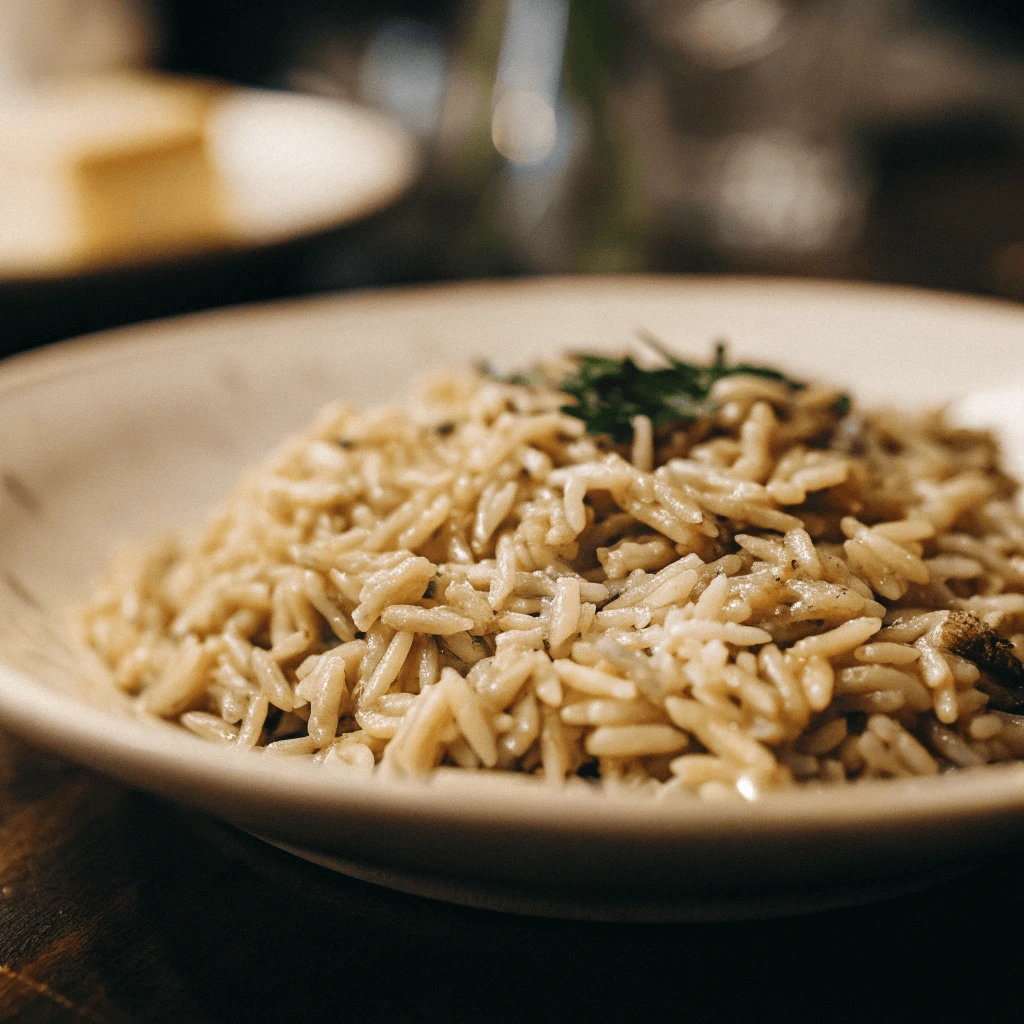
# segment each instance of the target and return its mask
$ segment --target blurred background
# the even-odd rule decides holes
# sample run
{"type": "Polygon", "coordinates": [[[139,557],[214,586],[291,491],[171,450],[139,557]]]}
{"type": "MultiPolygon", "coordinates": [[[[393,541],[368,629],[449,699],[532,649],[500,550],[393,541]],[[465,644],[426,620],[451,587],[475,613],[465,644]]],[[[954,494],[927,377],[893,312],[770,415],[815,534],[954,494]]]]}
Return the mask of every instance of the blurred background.
{"type": "Polygon", "coordinates": [[[6,353],[102,327],[223,304],[350,288],[492,276],[612,272],[690,272],[786,274],[883,281],[1024,299],[1024,27],[1016,4],[977,0],[374,0],[356,5],[334,0],[2,0],[0,8],[0,348],[6,353]]]}

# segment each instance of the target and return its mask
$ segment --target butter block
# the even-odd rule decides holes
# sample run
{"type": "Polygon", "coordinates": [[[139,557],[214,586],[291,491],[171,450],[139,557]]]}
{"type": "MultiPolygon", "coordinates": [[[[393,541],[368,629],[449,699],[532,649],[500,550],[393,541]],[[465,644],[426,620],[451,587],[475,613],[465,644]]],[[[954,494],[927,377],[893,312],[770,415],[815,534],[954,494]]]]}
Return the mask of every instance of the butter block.
{"type": "Polygon", "coordinates": [[[70,81],[0,102],[0,273],[14,276],[66,271],[172,255],[225,240],[221,186],[208,153],[207,122],[220,90],[207,83],[152,74],[124,74],[70,81]]]}

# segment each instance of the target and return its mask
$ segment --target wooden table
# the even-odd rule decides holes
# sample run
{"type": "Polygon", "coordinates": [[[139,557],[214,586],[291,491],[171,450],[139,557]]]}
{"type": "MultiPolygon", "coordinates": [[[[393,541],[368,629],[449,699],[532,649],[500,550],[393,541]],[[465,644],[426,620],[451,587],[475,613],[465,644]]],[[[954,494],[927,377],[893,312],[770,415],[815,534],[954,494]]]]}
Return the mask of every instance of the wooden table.
{"type": "Polygon", "coordinates": [[[235,830],[122,787],[0,733],[0,1020],[35,1024],[97,1022],[163,1022],[352,1021],[787,1021],[1021,1021],[1024,1017],[1019,934],[1024,895],[1020,856],[1007,857],[954,882],[877,905],[794,918],[735,924],[656,926],[613,926],[537,920],[467,910],[397,894],[311,866],[235,830]]]}

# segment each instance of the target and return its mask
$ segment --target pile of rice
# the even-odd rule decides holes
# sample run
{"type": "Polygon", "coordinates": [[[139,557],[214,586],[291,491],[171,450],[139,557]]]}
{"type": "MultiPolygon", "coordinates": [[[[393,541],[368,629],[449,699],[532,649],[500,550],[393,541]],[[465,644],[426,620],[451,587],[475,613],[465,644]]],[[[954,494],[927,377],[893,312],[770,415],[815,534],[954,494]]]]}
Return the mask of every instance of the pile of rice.
{"type": "Polygon", "coordinates": [[[929,774],[1024,756],[1024,719],[991,706],[1014,707],[980,660],[952,652],[950,622],[979,626],[1017,663],[1024,646],[1024,524],[990,435],[951,428],[940,416],[849,412],[835,390],[741,375],[726,377],[713,387],[714,411],[692,424],[655,432],[646,416],[636,417],[631,447],[589,436],[554,386],[523,386],[468,372],[431,381],[402,407],[364,411],[334,406],[243,481],[197,542],[166,540],[120,560],[82,617],[85,639],[142,707],[216,743],[311,759],[327,770],[424,774],[440,767],[534,774],[552,783],[715,798],[744,797],[801,784],[929,774]]]}

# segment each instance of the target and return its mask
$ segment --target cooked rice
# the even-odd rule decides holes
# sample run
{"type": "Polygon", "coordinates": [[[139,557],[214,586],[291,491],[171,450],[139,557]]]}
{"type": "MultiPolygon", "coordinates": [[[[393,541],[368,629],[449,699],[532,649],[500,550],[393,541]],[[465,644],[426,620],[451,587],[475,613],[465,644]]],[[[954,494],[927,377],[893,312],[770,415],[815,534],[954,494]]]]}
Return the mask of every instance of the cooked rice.
{"type": "Polygon", "coordinates": [[[419,774],[440,766],[528,773],[560,785],[575,775],[658,795],[745,798],[799,784],[918,775],[1024,757],[1024,718],[993,708],[989,673],[945,644],[943,627],[951,613],[969,611],[1020,651],[1024,648],[1024,524],[990,435],[951,428],[940,415],[845,414],[834,391],[748,376],[725,377],[711,393],[718,409],[688,427],[654,430],[647,416],[635,417],[633,444],[619,447],[587,435],[582,421],[560,410],[567,397],[550,386],[526,387],[467,372],[434,380],[406,407],[366,411],[334,406],[244,481],[195,544],[168,540],[120,561],[82,618],[87,641],[109,665],[115,683],[150,713],[172,719],[211,742],[308,758],[331,769],[419,774]]]}

